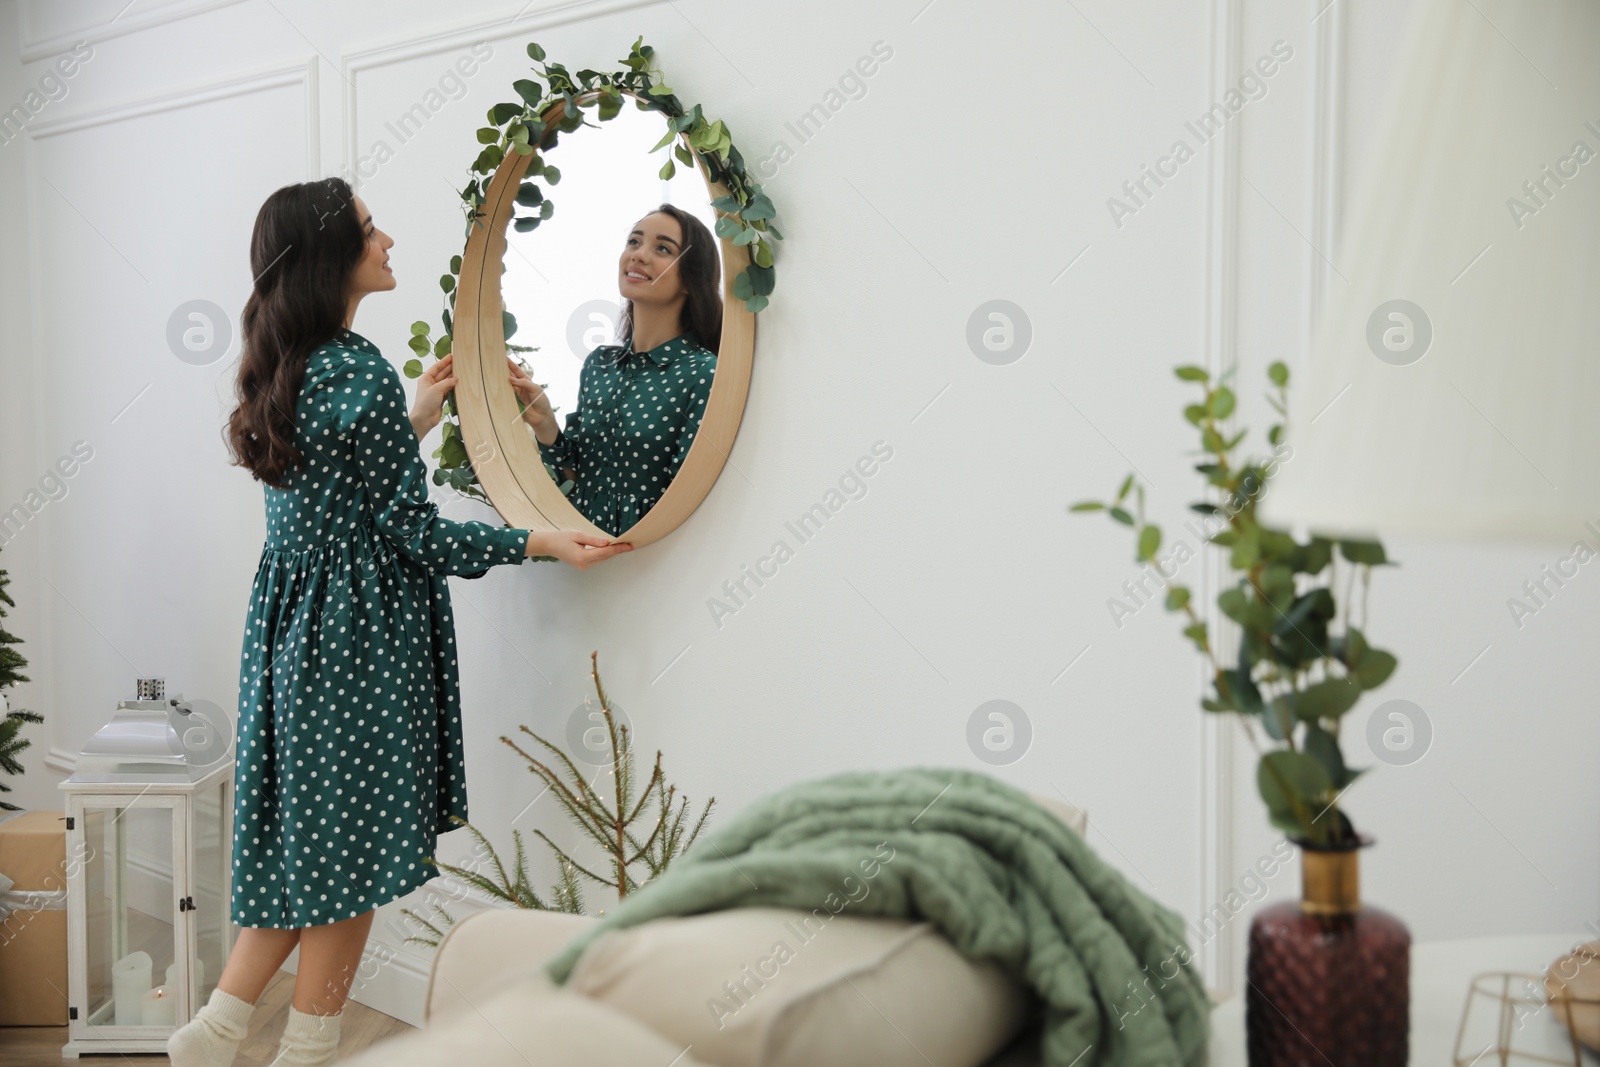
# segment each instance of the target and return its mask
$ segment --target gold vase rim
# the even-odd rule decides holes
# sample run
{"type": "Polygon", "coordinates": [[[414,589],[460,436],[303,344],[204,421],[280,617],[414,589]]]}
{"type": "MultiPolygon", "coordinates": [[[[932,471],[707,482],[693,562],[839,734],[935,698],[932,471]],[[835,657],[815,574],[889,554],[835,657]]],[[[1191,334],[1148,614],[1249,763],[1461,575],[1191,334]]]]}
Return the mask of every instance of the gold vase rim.
{"type": "Polygon", "coordinates": [[[1348,841],[1338,845],[1319,845],[1300,838],[1292,837],[1286,838],[1292,844],[1304,851],[1322,854],[1334,854],[1352,852],[1376,844],[1376,839],[1369,834],[1362,832],[1358,832],[1348,841]]]}

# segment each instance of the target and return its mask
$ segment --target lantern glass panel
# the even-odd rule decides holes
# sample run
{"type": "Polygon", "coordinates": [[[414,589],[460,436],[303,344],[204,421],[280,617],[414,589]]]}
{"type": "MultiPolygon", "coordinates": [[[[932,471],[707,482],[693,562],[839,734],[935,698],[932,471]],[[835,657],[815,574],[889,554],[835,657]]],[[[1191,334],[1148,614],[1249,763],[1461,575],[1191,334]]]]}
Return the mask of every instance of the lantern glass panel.
{"type": "Polygon", "coordinates": [[[166,990],[166,1004],[152,998],[152,991],[165,986],[167,971],[176,959],[176,887],[173,883],[176,802],[174,798],[144,797],[86,799],[82,810],[85,836],[85,934],[88,1026],[170,1026],[177,990],[166,990]]]}
{"type": "Polygon", "coordinates": [[[198,994],[190,1001],[197,1006],[206,1003],[223,969],[227,954],[230,931],[228,926],[229,880],[231,873],[231,782],[224,778],[213,787],[200,790],[195,794],[193,827],[195,872],[194,883],[196,950],[200,973],[191,977],[198,994]]]}

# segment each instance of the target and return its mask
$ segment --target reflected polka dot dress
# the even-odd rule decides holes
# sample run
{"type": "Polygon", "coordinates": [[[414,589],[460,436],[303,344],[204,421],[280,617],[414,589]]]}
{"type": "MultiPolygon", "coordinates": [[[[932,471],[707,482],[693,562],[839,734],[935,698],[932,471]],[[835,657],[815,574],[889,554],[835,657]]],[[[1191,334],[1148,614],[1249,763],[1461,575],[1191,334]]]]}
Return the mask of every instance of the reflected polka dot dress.
{"type": "Polygon", "coordinates": [[[445,519],[427,495],[428,482],[398,373],[370,341],[346,329],[310,354],[296,408],[296,443],[306,461],[289,475],[285,488],[264,487],[267,535],[250,595],[241,660],[230,918],[244,927],[300,928],[354,917],[416,890],[438,872],[423,859],[434,855],[436,835],[455,828],[448,816],[468,817],[457,666],[447,575],[477,578],[492,566],[522,563],[529,530],[445,519]]]}
{"type": "Polygon", "coordinates": [[[681,465],[697,433],[708,400],[717,357],[686,333],[639,354],[628,346],[602,345],[589,354],[581,371],[576,410],[567,415],[565,426],[551,445],[540,444],[541,453],[553,465],[573,472],[574,485],[569,498],[579,512],[611,535],[619,535],[637,523],[662,496],[681,465]]]}

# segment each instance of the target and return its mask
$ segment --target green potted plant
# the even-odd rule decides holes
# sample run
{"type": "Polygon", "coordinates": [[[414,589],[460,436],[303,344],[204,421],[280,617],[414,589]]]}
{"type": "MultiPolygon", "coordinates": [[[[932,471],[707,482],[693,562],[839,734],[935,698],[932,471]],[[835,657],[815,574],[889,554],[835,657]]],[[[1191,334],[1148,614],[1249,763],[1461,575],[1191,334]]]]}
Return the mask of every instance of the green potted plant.
{"type": "MultiPolygon", "coordinates": [[[[0,715],[0,773],[10,776],[21,775],[25,770],[18,757],[32,742],[19,736],[24,723],[43,723],[43,715],[26,709],[10,709],[6,690],[30,679],[20,671],[29,663],[13,646],[20,644],[21,639],[8,632],[0,621],[0,715]]],[[[10,580],[8,572],[0,568],[0,610],[0,620],[7,616],[6,607],[15,607],[15,601],[7,590],[10,580]]],[[[18,805],[0,799],[0,810],[15,811],[22,810],[18,805]]],[[[0,777],[0,793],[11,792],[11,787],[0,777]]]]}
{"type": "Polygon", "coordinates": [[[1145,487],[1130,473],[1112,500],[1075,503],[1073,512],[1102,512],[1133,531],[1136,562],[1154,565],[1165,586],[1165,608],[1184,617],[1184,634],[1207,661],[1211,679],[1200,706],[1208,713],[1233,715],[1260,754],[1255,781],[1272,823],[1301,847],[1302,899],[1260,910],[1252,923],[1248,1015],[1252,1067],[1328,1060],[1331,1064],[1404,1065],[1406,1057],[1409,936],[1397,919],[1360,903],[1356,851],[1371,839],[1356,832],[1340,801],[1363,770],[1348,766],[1339,743],[1341,722],[1365,693],[1385,684],[1398,663],[1393,654],[1371,645],[1364,631],[1372,568],[1392,565],[1379,541],[1309,535],[1305,540],[1262,524],[1256,512],[1279,465],[1293,459],[1286,439],[1288,367],[1276,361],[1268,369],[1268,401],[1281,418],[1266,433],[1274,454],[1266,460],[1239,456],[1247,430],[1230,433],[1226,423],[1237,407],[1230,371],[1215,377],[1199,366],[1179,366],[1174,373],[1202,394],[1182,411],[1199,436],[1201,459],[1195,466],[1211,497],[1194,503],[1204,541],[1223,552],[1234,577],[1216,595],[1217,610],[1237,627],[1237,656],[1220,657],[1208,622],[1196,611],[1190,587],[1176,581],[1180,551],[1162,559],[1163,530],[1145,518],[1145,487]],[[1329,986],[1358,991],[1335,998],[1346,1010],[1331,1013],[1320,1006],[1329,986]],[[1361,586],[1360,626],[1351,611],[1356,580],[1361,586]],[[1336,589],[1344,581],[1343,612],[1336,589]],[[1375,964],[1355,974],[1362,961],[1375,964]]]}

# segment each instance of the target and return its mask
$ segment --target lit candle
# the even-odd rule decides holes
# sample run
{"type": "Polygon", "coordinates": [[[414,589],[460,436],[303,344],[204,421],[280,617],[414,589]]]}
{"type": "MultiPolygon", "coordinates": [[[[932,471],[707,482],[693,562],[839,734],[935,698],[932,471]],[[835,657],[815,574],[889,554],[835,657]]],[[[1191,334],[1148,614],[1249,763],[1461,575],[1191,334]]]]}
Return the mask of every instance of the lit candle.
{"type": "Polygon", "coordinates": [[[116,961],[112,968],[115,1025],[142,1025],[142,1001],[146,994],[151,991],[152,972],[152,959],[145,951],[136,951],[116,961]]]}
{"type": "Polygon", "coordinates": [[[169,995],[167,987],[159,986],[146,993],[142,1000],[142,1025],[157,1025],[174,1026],[176,1022],[175,1014],[176,996],[169,995]]]}

